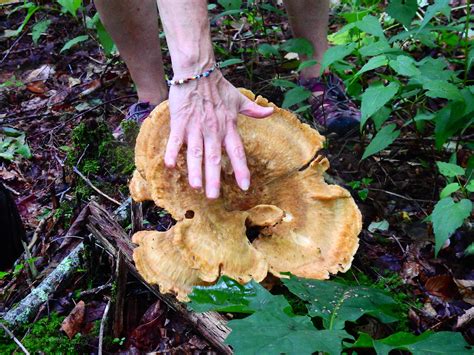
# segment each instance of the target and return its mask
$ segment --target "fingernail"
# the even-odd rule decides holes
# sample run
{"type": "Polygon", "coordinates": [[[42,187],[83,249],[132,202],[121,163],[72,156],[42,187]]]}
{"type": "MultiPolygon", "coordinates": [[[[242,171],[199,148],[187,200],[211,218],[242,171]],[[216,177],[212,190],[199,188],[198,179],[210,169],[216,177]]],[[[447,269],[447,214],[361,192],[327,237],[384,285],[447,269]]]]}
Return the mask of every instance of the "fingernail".
{"type": "Polygon", "coordinates": [[[219,189],[215,188],[210,188],[207,192],[207,197],[210,199],[214,199],[218,198],[219,194],[219,189]]]}
{"type": "Polygon", "coordinates": [[[250,183],[249,179],[244,179],[242,180],[241,181],[241,185],[240,183],[242,190],[247,191],[249,189],[250,183]]]}
{"type": "Polygon", "coordinates": [[[201,180],[197,178],[196,178],[192,180],[192,187],[196,189],[202,188],[201,187],[201,180]]]}

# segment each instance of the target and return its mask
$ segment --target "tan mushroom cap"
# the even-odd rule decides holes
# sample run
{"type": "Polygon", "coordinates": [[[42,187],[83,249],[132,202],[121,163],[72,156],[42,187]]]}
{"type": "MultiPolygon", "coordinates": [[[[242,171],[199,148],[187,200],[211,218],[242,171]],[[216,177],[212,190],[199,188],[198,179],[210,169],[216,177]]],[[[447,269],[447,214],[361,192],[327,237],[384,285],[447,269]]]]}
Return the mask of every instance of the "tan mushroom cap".
{"type": "Polygon", "coordinates": [[[168,232],[148,231],[141,231],[134,234],[131,241],[141,246],[134,249],[133,258],[136,266],[139,272],[148,283],[153,284],[159,284],[161,293],[175,293],[180,301],[188,301],[187,295],[192,291],[192,286],[205,284],[198,276],[199,272],[190,267],[180,251],[173,243],[173,230],[166,231],[168,232]]]}
{"type": "MultiPolygon", "coordinates": [[[[361,227],[361,215],[349,193],[340,187],[326,184],[322,176],[329,164],[326,158],[316,157],[317,151],[322,147],[324,139],[317,131],[302,123],[291,113],[277,107],[260,97],[256,98],[248,90],[241,91],[262,106],[272,106],[276,109],[270,117],[260,120],[238,115],[238,127],[245,149],[252,180],[250,189],[245,193],[236,186],[230,161],[223,155],[221,198],[214,201],[208,200],[203,193],[189,188],[184,147],[179,154],[176,169],[167,169],[164,164],[164,154],[169,131],[169,113],[167,101],[158,106],[144,122],[137,139],[135,157],[137,169],[130,184],[131,196],[139,202],[150,198],[159,206],[167,209],[178,222],[165,239],[179,251],[179,256],[185,260],[183,264],[196,279],[188,278],[185,282],[214,282],[223,273],[243,283],[252,279],[261,281],[269,271],[278,276],[285,270],[299,276],[314,278],[328,278],[330,273],[345,271],[349,268],[358,245],[358,237],[361,227]],[[261,227],[259,237],[250,243],[246,235],[246,227],[261,227]]],[[[151,279],[162,288],[178,292],[181,298],[188,286],[172,285],[183,280],[162,272],[156,272],[156,277],[151,279]]],[[[167,257],[164,249],[151,249],[144,237],[134,238],[139,245],[135,259],[143,265],[142,258],[153,259],[148,254],[158,254],[162,263],[167,257]]],[[[175,262],[177,257],[173,253],[165,264],[175,262]]]]}

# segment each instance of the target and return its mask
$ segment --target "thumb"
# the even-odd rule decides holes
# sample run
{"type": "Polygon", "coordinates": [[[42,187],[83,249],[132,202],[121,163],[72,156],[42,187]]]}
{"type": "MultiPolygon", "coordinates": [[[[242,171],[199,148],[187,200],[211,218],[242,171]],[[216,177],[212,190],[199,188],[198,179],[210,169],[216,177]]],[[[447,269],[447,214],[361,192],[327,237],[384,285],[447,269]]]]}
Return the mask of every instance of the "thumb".
{"type": "Polygon", "coordinates": [[[259,105],[253,101],[245,97],[243,97],[243,102],[240,109],[240,113],[254,118],[263,118],[267,117],[272,114],[274,110],[273,107],[264,107],[259,105]]]}

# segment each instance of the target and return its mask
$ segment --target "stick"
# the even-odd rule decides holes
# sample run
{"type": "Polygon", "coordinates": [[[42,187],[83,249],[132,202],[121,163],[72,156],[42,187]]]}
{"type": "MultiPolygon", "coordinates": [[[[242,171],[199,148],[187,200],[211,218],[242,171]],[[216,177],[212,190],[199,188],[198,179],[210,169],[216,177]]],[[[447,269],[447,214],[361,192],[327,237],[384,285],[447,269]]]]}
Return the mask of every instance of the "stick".
{"type": "Polygon", "coordinates": [[[94,202],[91,201],[89,221],[87,227],[102,245],[112,255],[117,255],[117,249],[122,252],[129,270],[139,281],[161,300],[165,302],[172,310],[178,313],[186,320],[207,340],[219,351],[225,354],[232,354],[232,350],[223,342],[230,332],[230,330],[227,325],[227,320],[222,316],[215,312],[196,313],[188,310],[185,305],[177,301],[175,297],[167,294],[161,294],[157,286],[146,283],[135,267],[132,256],[134,247],[127,234],[123,229],[110,215],[105,209],[94,202]]]}
{"type": "Polygon", "coordinates": [[[24,347],[24,346],[14,335],[4,324],[0,323],[0,325],[4,330],[12,339],[18,346],[26,355],[30,355],[29,351],[24,347]]]}
{"type": "Polygon", "coordinates": [[[117,254],[116,261],[115,273],[116,287],[116,295],[113,304],[113,316],[112,331],[114,338],[119,338],[122,332],[123,328],[123,313],[125,296],[128,270],[125,261],[125,259],[120,249],[117,254]]]}
{"type": "Polygon", "coordinates": [[[74,166],[73,169],[74,172],[78,175],[94,190],[102,196],[115,204],[119,206],[121,206],[121,203],[107,195],[100,190],[92,184],[92,182],[80,172],[76,166],[74,166]]]}
{"type": "Polygon", "coordinates": [[[28,322],[32,315],[36,314],[42,304],[48,300],[49,294],[55,291],[63,285],[76,270],[80,263],[79,255],[84,246],[82,243],[75,247],[71,253],[65,258],[61,262],[46,278],[13,308],[8,311],[4,316],[4,320],[14,327],[20,324],[28,322]]]}
{"type": "Polygon", "coordinates": [[[101,355],[103,354],[103,340],[105,325],[107,317],[110,307],[111,301],[109,300],[104,310],[103,316],[100,323],[99,340],[98,350],[98,354],[101,355]]]}

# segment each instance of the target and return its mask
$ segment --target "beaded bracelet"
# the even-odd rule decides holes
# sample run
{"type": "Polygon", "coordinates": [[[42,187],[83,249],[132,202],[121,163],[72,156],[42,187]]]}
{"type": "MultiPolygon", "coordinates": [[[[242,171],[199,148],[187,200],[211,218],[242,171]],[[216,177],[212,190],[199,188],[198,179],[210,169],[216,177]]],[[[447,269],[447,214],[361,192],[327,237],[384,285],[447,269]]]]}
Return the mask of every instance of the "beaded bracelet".
{"type": "Polygon", "coordinates": [[[207,77],[214,71],[220,67],[220,63],[215,63],[211,68],[207,70],[202,73],[194,75],[188,78],[182,79],[169,80],[167,79],[166,81],[168,85],[168,86],[177,85],[181,85],[186,83],[190,81],[199,79],[203,77],[207,77]]]}

